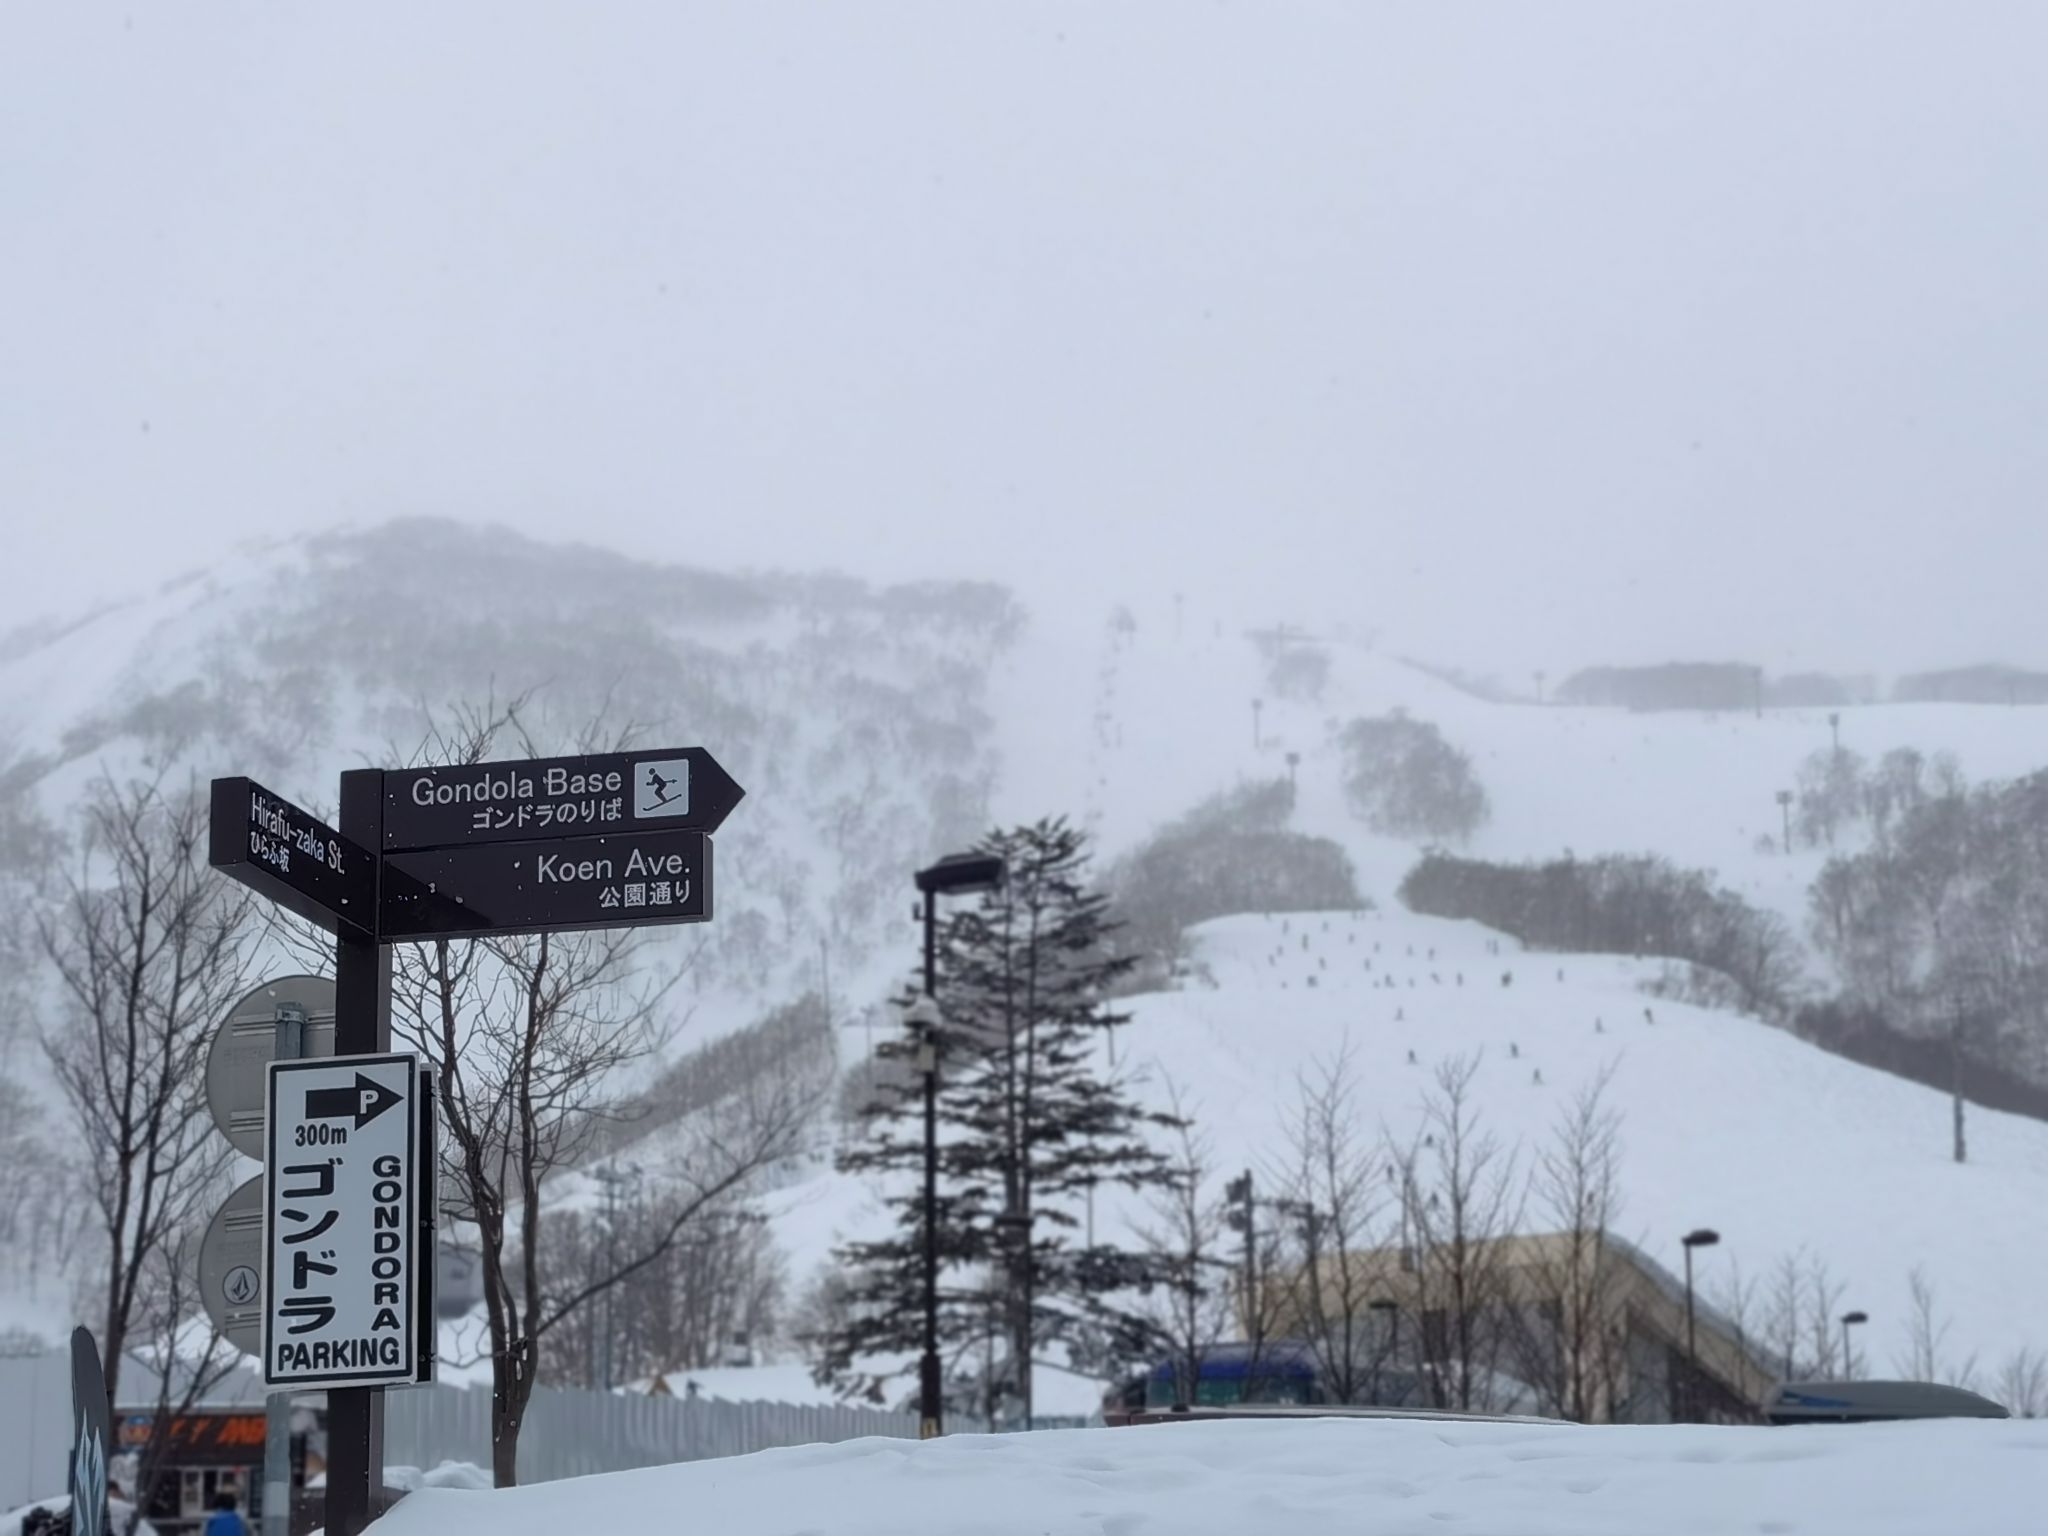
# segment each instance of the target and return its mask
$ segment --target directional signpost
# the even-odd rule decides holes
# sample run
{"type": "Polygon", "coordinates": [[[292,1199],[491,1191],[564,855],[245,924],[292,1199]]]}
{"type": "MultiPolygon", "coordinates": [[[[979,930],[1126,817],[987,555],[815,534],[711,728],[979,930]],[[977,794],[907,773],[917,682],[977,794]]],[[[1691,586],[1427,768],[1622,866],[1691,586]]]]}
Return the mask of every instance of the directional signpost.
{"type": "Polygon", "coordinates": [[[331,932],[374,933],[376,874],[372,855],[306,811],[247,778],[225,778],[212,781],[208,861],[292,911],[331,932]]]}
{"type": "Polygon", "coordinates": [[[711,840],[700,832],[630,832],[541,842],[503,843],[389,854],[385,858],[379,923],[387,941],[553,932],[702,921],[711,916],[711,840]]]}
{"type": "Polygon", "coordinates": [[[385,772],[382,851],[446,848],[650,830],[714,833],[745,793],[703,748],[669,749],[385,772]]]}
{"type": "Polygon", "coordinates": [[[389,1055],[391,943],[707,921],[712,917],[712,836],[745,793],[703,747],[685,747],[535,760],[343,773],[337,828],[245,777],[214,780],[209,855],[213,866],[335,935],[336,978],[289,978],[253,992],[224,1025],[209,1066],[209,1098],[223,1133],[266,1165],[255,1196],[262,1234],[257,1264],[248,1263],[248,1185],[221,1210],[202,1256],[210,1311],[237,1319],[237,1340],[251,1337],[244,1313],[255,1310],[265,1379],[272,1392],[327,1389],[329,1536],[358,1536],[370,1520],[382,1470],[383,1389],[431,1379],[435,1225],[432,1085],[413,1057],[389,1055]],[[268,1072],[262,1113],[251,1101],[256,1074],[268,1072]]]}
{"type": "Polygon", "coordinates": [[[409,1053],[274,1063],[270,1069],[264,1217],[263,1368],[268,1387],[300,1390],[415,1384],[419,1376],[415,1178],[418,1154],[418,1060],[409,1053]]]}

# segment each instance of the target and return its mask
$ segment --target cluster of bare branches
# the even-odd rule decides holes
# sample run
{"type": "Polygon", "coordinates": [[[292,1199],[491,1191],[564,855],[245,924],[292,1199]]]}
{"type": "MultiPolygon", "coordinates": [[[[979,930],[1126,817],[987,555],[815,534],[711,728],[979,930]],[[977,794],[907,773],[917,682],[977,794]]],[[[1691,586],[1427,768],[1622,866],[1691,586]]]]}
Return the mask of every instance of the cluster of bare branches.
{"type": "MultiPolygon", "coordinates": [[[[574,1246],[576,1227],[549,1206],[553,1182],[588,1161],[601,1133],[612,1146],[627,1103],[627,1069],[661,1051],[683,1020],[675,998],[690,961],[666,959],[635,930],[396,946],[392,991],[394,1040],[419,1053],[437,1085],[442,1119],[443,1210],[472,1233],[480,1256],[493,1382],[493,1467],[499,1486],[516,1482],[518,1441],[547,1340],[595,1301],[705,1235],[771,1172],[803,1150],[823,1086],[809,1077],[757,1076],[666,1128],[662,1212],[600,1266],[579,1276],[555,1260],[552,1243],[565,1234],[574,1246]]],[[[445,764],[487,760],[500,740],[523,755],[541,756],[541,745],[525,727],[522,700],[461,710],[448,726],[430,731],[420,755],[445,764]]],[[[580,752],[623,749],[634,734],[591,726],[563,745],[580,752]]]]}
{"type": "Polygon", "coordinates": [[[73,1121],[73,1169],[104,1267],[95,1286],[105,1319],[100,1344],[111,1397],[136,1330],[161,1304],[173,1258],[204,1223],[223,1187],[231,1150],[214,1132],[203,1101],[205,1055],[214,1027],[244,986],[244,958],[253,933],[249,902],[206,869],[207,806],[196,786],[102,778],[89,794],[73,864],[63,876],[60,895],[37,924],[41,952],[56,982],[57,1010],[43,1023],[42,1044],[73,1121]]]}

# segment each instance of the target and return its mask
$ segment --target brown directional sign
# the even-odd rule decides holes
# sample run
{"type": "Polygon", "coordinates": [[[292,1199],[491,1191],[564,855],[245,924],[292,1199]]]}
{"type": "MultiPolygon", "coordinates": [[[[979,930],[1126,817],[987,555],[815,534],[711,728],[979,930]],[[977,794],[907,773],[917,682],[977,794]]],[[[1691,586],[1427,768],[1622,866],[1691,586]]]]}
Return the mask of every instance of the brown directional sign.
{"type": "Polygon", "coordinates": [[[244,777],[212,780],[208,863],[328,931],[374,937],[377,879],[374,857],[298,806],[244,777]]]}
{"type": "Polygon", "coordinates": [[[709,833],[716,830],[745,794],[706,749],[694,747],[385,771],[382,851],[391,852],[648,831],[709,833]]]}
{"type": "Polygon", "coordinates": [[[624,831],[610,834],[391,853],[385,856],[379,934],[386,942],[596,929],[709,920],[711,916],[712,844],[703,833],[680,831],[624,831]]]}

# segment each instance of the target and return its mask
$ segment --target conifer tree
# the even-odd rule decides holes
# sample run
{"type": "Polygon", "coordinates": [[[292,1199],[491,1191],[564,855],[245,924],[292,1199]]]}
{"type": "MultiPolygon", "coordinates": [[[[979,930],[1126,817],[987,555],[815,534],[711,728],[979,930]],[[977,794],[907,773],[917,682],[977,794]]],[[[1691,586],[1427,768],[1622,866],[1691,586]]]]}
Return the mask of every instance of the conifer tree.
{"type": "MultiPolygon", "coordinates": [[[[948,917],[940,934],[938,998],[949,1043],[939,1063],[941,1348],[957,1355],[998,1337],[1006,1354],[1002,1395],[1026,1425],[1032,1414],[1032,1362],[1051,1345],[1068,1346],[1117,1311],[1118,1294],[1149,1282],[1151,1259],[1120,1237],[1088,1232],[1087,1207],[1098,1190],[1165,1186],[1176,1176],[1148,1134],[1176,1120],[1142,1108],[1112,1061],[1108,1037],[1130,1017],[1110,1005],[1109,991],[1134,963],[1106,942],[1116,928],[1107,899],[1086,882],[1087,836],[1060,818],[991,834],[979,849],[1005,860],[1005,885],[948,917]]],[[[894,1228],[885,1236],[849,1244],[838,1251],[846,1281],[834,1322],[820,1337],[820,1375],[880,1392],[880,1381],[859,1377],[864,1356],[916,1353],[922,1342],[922,1084],[913,1071],[878,1073],[877,1100],[839,1159],[842,1169],[886,1176],[894,1228]]],[[[914,1048],[905,1040],[883,1050],[906,1066],[914,1048]]]]}

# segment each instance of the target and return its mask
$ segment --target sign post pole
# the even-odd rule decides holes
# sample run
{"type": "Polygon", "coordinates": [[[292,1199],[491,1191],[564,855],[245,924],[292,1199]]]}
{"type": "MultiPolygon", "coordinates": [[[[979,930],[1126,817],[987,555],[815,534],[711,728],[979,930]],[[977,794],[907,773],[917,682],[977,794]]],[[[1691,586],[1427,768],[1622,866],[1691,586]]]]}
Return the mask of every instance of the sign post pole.
{"type": "MultiPolygon", "coordinates": [[[[383,1469],[384,1391],[383,1387],[339,1389],[328,1392],[328,1450],[326,1530],[333,1536],[358,1536],[375,1516],[383,1469]]],[[[371,939],[353,937],[345,930],[336,932],[336,1056],[388,1053],[391,970],[390,946],[371,939]]],[[[339,832],[358,847],[375,850],[382,846],[382,773],[377,770],[350,770],[341,774],[339,832]]]]}
{"type": "MultiPolygon", "coordinates": [[[[279,1393],[266,1396],[263,1474],[262,1536],[289,1536],[291,1487],[291,1442],[292,1403],[289,1394],[279,1393]]],[[[303,1054],[308,1019],[307,1010],[297,1002],[280,1000],[275,1006],[275,1060],[295,1060],[303,1054]]]]}

